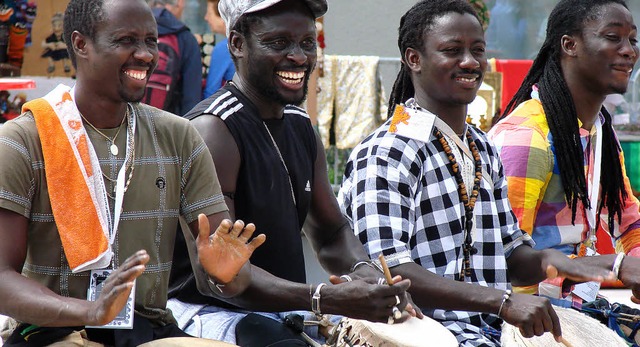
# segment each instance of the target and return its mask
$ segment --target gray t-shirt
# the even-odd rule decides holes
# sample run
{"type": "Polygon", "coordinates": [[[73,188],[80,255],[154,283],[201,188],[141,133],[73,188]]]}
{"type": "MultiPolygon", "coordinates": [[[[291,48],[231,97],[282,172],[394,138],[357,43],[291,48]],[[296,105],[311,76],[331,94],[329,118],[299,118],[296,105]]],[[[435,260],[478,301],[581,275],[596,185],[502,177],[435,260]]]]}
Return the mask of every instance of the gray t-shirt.
{"type": "MultiPolygon", "coordinates": [[[[208,215],[227,210],[219,185],[210,153],[199,135],[186,119],[142,104],[133,104],[137,117],[134,172],[129,187],[124,196],[123,211],[114,247],[116,266],[138,250],[144,249],[151,255],[146,270],[136,281],[136,312],[152,320],[168,322],[174,321],[166,307],[168,282],[179,215],[190,224],[201,213],[208,215]]],[[[66,260],[51,209],[40,140],[33,115],[26,113],[0,127],[0,207],[20,214],[29,219],[27,254],[23,270],[23,274],[63,296],[86,299],[90,272],[72,273],[66,260]]],[[[126,144],[126,131],[123,127],[115,142],[120,149],[118,156],[111,155],[108,141],[89,126],[85,127],[98,156],[103,173],[110,178],[115,178],[124,160],[126,144]]],[[[117,129],[106,129],[101,131],[112,139],[117,129]]],[[[106,190],[113,193],[113,183],[104,178],[106,190]]]]}

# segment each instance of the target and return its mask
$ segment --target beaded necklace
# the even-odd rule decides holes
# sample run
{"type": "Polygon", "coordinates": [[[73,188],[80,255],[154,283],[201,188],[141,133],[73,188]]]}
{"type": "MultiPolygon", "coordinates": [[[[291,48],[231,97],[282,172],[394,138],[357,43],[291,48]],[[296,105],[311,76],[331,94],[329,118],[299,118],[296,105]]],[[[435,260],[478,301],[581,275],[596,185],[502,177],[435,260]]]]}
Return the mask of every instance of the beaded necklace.
{"type": "Polygon", "coordinates": [[[442,146],[450,162],[454,176],[458,185],[457,189],[461,200],[465,209],[465,214],[462,221],[465,233],[464,237],[463,254],[464,258],[458,281],[464,281],[465,276],[471,277],[470,255],[478,252],[472,245],[472,238],[471,233],[473,226],[473,212],[478,195],[480,183],[482,178],[482,165],[480,155],[477,147],[469,131],[466,131],[466,138],[474,160],[475,174],[471,196],[469,196],[461,173],[460,166],[455,157],[449,144],[442,133],[436,127],[434,133],[442,146]]]}

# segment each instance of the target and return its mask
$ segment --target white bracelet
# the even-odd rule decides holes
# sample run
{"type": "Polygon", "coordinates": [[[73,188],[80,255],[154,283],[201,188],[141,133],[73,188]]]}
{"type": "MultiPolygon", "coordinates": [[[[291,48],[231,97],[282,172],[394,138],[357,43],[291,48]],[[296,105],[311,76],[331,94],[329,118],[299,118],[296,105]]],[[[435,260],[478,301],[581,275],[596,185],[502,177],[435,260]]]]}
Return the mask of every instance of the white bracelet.
{"type": "Polygon", "coordinates": [[[623,253],[618,253],[616,257],[612,268],[612,272],[614,273],[616,279],[619,279],[619,274],[622,262],[624,260],[625,254],[623,253]]]}
{"type": "Polygon", "coordinates": [[[373,264],[371,261],[358,261],[351,267],[350,271],[351,273],[355,272],[358,267],[362,265],[366,265],[374,269],[374,270],[377,269],[373,264]]]}
{"type": "Polygon", "coordinates": [[[326,285],[326,283],[319,283],[315,291],[311,298],[311,308],[312,312],[314,312],[317,317],[321,317],[322,315],[320,308],[320,301],[321,297],[320,290],[322,287],[326,285]]]}
{"type": "Polygon", "coordinates": [[[500,319],[500,315],[504,305],[509,299],[512,293],[511,289],[507,289],[503,295],[502,297],[502,301],[499,308],[497,315],[500,319]]]}

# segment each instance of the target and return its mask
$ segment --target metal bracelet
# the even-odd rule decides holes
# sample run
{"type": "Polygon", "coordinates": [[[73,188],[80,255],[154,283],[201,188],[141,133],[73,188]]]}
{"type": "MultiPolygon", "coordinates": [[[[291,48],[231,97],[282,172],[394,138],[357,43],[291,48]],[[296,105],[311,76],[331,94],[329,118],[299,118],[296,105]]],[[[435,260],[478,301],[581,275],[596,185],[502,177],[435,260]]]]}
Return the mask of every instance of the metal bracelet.
{"type": "Polygon", "coordinates": [[[358,261],[351,267],[350,272],[352,273],[356,271],[358,267],[362,265],[366,265],[369,266],[375,270],[377,270],[377,269],[373,264],[371,261],[358,261]]]}
{"type": "Polygon", "coordinates": [[[500,315],[504,305],[509,299],[512,293],[511,289],[507,289],[503,295],[502,297],[502,301],[499,308],[497,315],[500,319],[500,315]]]}
{"type": "Polygon", "coordinates": [[[326,283],[320,283],[316,288],[314,293],[311,298],[311,308],[312,312],[314,312],[317,317],[321,317],[322,315],[320,308],[320,302],[321,296],[320,291],[322,287],[326,285],[326,283]]]}
{"type": "Polygon", "coordinates": [[[225,284],[221,284],[217,283],[209,276],[207,276],[208,278],[208,282],[212,285],[221,293],[222,293],[225,286],[225,284]]]}
{"type": "Polygon", "coordinates": [[[614,273],[616,279],[619,279],[619,274],[622,262],[623,261],[625,257],[625,253],[618,253],[616,257],[612,268],[612,272],[614,273]]]}

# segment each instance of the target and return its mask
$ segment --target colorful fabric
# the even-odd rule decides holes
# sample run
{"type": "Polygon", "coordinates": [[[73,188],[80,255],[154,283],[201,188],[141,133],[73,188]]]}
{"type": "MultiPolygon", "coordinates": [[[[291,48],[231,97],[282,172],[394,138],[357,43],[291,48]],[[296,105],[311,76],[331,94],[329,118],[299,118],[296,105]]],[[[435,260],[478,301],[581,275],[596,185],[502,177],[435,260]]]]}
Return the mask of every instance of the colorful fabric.
{"type": "Polygon", "coordinates": [[[354,147],[363,139],[377,128],[386,120],[387,110],[386,97],[381,78],[379,66],[379,57],[371,56],[354,56],[324,55],[323,77],[318,79],[318,84],[322,92],[318,94],[318,112],[317,117],[318,131],[326,148],[333,144],[340,149],[349,149],[354,147]]]}
{"type": "MultiPolygon", "coordinates": [[[[134,173],[124,199],[120,226],[114,242],[114,262],[117,267],[128,257],[140,249],[146,249],[150,258],[145,271],[136,281],[135,312],[151,320],[156,324],[164,325],[174,320],[166,308],[167,292],[174,240],[180,215],[190,224],[201,213],[210,215],[227,209],[218,183],[210,153],[195,129],[185,119],[142,104],[132,104],[137,121],[136,132],[134,173]]],[[[22,274],[62,296],[86,299],[89,282],[89,271],[72,274],[58,231],[51,204],[52,187],[48,186],[46,176],[48,167],[43,157],[41,140],[32,113],[28,112],[0,127],[0,208],[15,212],[28,219],[27,252],[22,274]]],[[[109,149],[110,142],[94,131],[88,130],[89,140],[93,145],[103,173],[113,179],[124,163],[125,150],[114,156],[109,149]]],[[[116,145],[120,148],[126,148],[126,136],[117,136],[116,145]]],[[[100,129],[104,134],[113,138],[117,129],[100,129]]],[[[107,191],[113,191],[113,182],[105,184],[107,191]]],[[[109,208],[112,214],[114,206],[111,199],[109,208]]],[[[70,212],[81,214],[84,210],[70,212]]]]}
{"type": "Polygon", "coordinates": [[[38,132],[41,136],[42,150],[45,165],[49,168],[46,173],[47,184],[51,189],[50,197],[52,210],[69,265],[74,273],[88,270],[105,268],[109,265],[112,255],[111,246],[108,239],[112,223],[110,219],[107,196],[97,156],[84,128],[80,114],[72,98],[71,89],[61,84],[44,97],[27,103],[23,106],[23,112],[32,111],[38,132]]]}
{"type": "Polygon", "coordinates": [[[484,1],[485,0],[468,0],[468,1],[475,9],[481,22],[484,31],[485,30],[486,31],[489,25],[490,19],[490,14],[487,6],[484,1]]]}
{"type": "MultiPolygon", "coordinates": [[[[339,192],[338,200],[343,211],[371,258],[375,259],[382,253],[390,267],[413,262],[438,275],[454,280],[458,278],[463,259],[464,229],[461,220],[465,213],[457,188],[456,180],[450,168],[449,160],[432,131],[424,142],[389,132],[392,119],[388,121],[353,149],[345,170],[345,179],[339,192]]],[[[464,278],[468,283],[504,290],[510,288],[506,260],[514,249],[522,244],[533,245],[530,237],[520,229],[507,199],[506,182],[496,150],[483,133],[476,128],[470,127],[471,134],[479,150],[483,166],[492,180],[482,179],[474,211],[475,232],[472,245],[479,251],[471,257],[472,278],[464,278]]],[[[490,326],[499,327],[500,321],[496,315],[472,312],[435,310],[424,307],[423,313],[439,321],[454,333],[462,346],[497,345],[497,341],[483,335],[482,329],[490,326]]]]}
{"type": "MultiPolygon", "coordinates": [[[[567,205],[556,159],[556,151],[543,108],[539,100],[531,99],[520,105],[506,118],[502,120],[490,130],[489,135],[499,149],[507,178],[509,199],[522,228],[534,238],[537,249],[555,248],[567,254],[575,254],[576,245],[584,239],[588,230],[588,225],[583,206],[579,201],[574,226],[571,221],[571,210],[567,205]]],[[[624,157],[621,151],[619,155],[622,168],[628,197],[624,202],[622,213],[622,223],[616,224],[615,241],[619,241],[625,253],[640,245],[640,202],[633,196],[629,180],[624,170],[624,157]]],[[[584,154],[585,170],[593,171],[593,166],[588,165],[591,149],[591,137],[595,132],[580,128],[580,136],[584,154]]],[[[608,235],[608,212],[605,208],[601,214],[598,249],[602,249],[603,244],[610,243],[609,238],[603,239],[602,235],[608,235]]],[[[606,167],[601,174],[606,175],[606,167]]],[[[598,121],[603,122],[602,116],[598,121]]]]}

